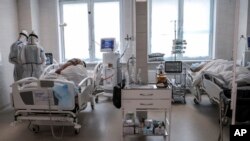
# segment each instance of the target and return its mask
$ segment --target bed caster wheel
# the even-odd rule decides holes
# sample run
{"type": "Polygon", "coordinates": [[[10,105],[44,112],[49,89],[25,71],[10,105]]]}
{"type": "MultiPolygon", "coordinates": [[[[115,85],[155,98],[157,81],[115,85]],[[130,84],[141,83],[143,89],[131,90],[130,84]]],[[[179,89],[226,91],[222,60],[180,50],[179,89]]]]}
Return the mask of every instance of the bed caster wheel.
{"type": "Polygon", "coordinates": [[[34,133],[38,133],[40,129],[38,125],[33,125],[32,130],[34,133]]]}
{"type": "Polygon", "coordinates": [[[75,135],[78,135],[80,133],[80,129],[75,129],[74,133],[75,131],[75,135]]]}
{"type": "Polygon", "coordinates": [[[95,105],[91,105],[91,109],[94,110],[95,109],[95,105]]]}
{"type": "Polygon", "coordinates": [[[183,104],[186,104],[186,101],[184,99],[183,104]]]}
{"type": "Polygon", "coordinates": [[[222,124],[223,126],[227,126],[229,122],[229,121],[228,117],[223,117],[222,120],[222,124]]]}
{"type": "Polygon", "coordinates": [[[196,105],[200,104],[198,100],[195,98],[193,100],[195,104],[198,104],[196,105]]]}
{"type": "Polygon", "coordinates": [[[99,101],[98,95],[95,99],[95,102],[98,103],[99,101]]]}

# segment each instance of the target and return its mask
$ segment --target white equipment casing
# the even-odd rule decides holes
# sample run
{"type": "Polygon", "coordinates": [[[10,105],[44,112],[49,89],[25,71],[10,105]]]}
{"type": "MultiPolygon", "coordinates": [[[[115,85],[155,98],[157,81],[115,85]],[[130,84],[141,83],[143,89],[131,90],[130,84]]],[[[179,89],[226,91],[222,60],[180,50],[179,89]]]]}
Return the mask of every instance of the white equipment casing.
{"type": "Polygon", "coordinates": [[[103,87],[105,90],[113,90],[113,88],[119,81],[119,77],[118,79],[119,73],[120,72],[118,68],[120,68],[119,65],[119,60],[120,54],[118,53],[108,52],[110,53],[103,53],[103,59],[104,73],[103,71],[104,76],[103,87]]]}

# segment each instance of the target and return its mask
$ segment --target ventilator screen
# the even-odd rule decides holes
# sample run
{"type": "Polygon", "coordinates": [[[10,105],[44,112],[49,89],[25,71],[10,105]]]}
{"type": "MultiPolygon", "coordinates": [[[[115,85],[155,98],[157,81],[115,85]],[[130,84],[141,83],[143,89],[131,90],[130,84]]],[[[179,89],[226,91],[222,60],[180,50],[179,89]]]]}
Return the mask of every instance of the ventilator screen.
{"type": "Polygon", "coordinates": [[[52,53],[45,53],[46,59],[46,65],[50,65],[53,64],[53,57],[52,53]]]}
{"type": "Polygon", "coordinates": [[[102,38],[101,41],[101,52],[112,52],[114,48],[115,44],[115,38],[102,38]]]}

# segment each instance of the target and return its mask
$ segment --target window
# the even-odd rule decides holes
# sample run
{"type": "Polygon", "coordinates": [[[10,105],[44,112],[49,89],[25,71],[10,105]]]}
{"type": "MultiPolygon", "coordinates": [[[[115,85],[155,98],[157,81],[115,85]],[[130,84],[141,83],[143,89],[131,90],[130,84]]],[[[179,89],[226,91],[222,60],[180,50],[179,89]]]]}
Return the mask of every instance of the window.
{"type": "Polygon", "coordinates": [[[149,53],[153,53],[160,52],[165,54],[165,60],[173,60],[174,56],[171,52],[172,50],[173,39],[177,38],[187,40],[187,45],[184,54],[178,55],[178,59],[185,60],[203,60],[211,58],[211,52],[212,46],[211,42],[212,38],[211,36],[212,32],[212,22],[213,0],[169,0],[165,1],[159,0],[150,0],[149,7],[150,15],[150,22],[149,47],[149,53]]]}
{"type": "Polygon", "coordinates": [[[95,61],[100,61],[102,58],[102,54],[100,48],[100,44],[101,38],[115,38],[118,45],[120,41],[120,4],[119,0],[73,0],[75,1],[69,0],[60,0],[61,25],[62,53],[63,61],[73,58],[78,58],[83,59],[90,62],[95,61]]]}

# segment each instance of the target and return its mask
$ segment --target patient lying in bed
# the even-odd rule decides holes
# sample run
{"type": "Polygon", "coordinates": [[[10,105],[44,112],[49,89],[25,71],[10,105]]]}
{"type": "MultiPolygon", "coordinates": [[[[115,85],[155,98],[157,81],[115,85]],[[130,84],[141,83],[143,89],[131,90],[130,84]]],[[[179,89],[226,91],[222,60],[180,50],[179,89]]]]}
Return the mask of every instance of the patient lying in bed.
{"type": "MultiPolygon", "coordinates": [[[[200,67],[198,64],[198,71],[196,71],[190,70],[192,71],[193,79],[193,85],[196,86],[200,84],[202,80],[202,75],[204,74],[211,75],[217,78],[218,82],[219,80],[222,86],[223,85],[224,88],[231,88],[232,84],[232,80],[233,74],[232,72],[233,68],[233,63],[234,62],[225,60],[219,59],[218,60],[214,60],[207,63],[200,64],[200,67]]],[[[237,66],[236,69],[236,81],[238,85],[238,86],[250,84],[250,71],[245,67],[237,66]]]]}
{"type": "Polygon", "coordinates": [[[64,64],[62,65],[56,70],[55,71],[56,74],[60,75],[60,77],[64,78],[70,81],[72,81],[77,85],[85,78],[87,77],[87,73],[85,61],[84,63],[82,60],[75,58],[74,58],[69,60],[64,64]]]}
{"type": "MultiPolygon", "coordinates": [[[[58,68],[55,72],[58,76],[59,79],[65,79],[69,81],[73,81],[75,83],[76,89],[76,94],[77,92],[77,87],[80,82],[85,78],[87,77],[87,73],[85,61],[84,63],[82,60],[75,58],[69,60],[58,68]]],[[[57,97],[59,97],[62,104],[67,104],[67,100],[69,96],[65,93],[66,89],[66,86],[55,86],[53,90],[58,94],[57,97]]],[[[75,102],[78,107],[78,101],[76,97],[75,102]]],[[[87,96],[89,95],[84,95],[85,99],[87,99],[87,96]]]]}

